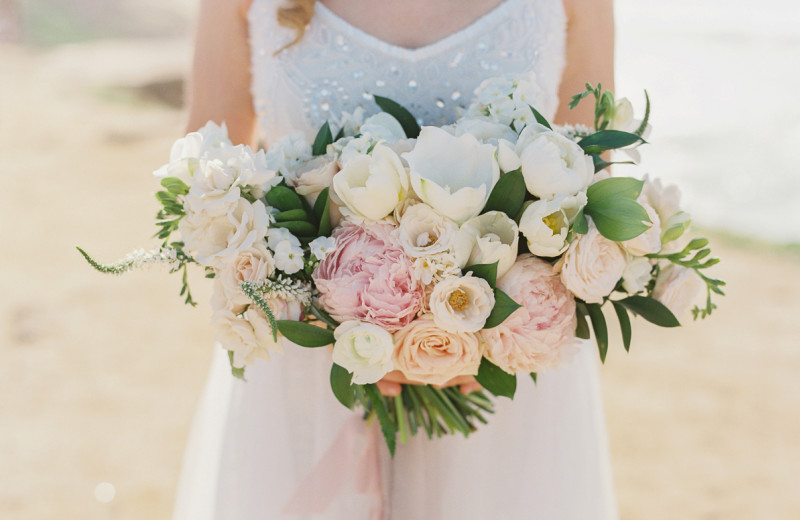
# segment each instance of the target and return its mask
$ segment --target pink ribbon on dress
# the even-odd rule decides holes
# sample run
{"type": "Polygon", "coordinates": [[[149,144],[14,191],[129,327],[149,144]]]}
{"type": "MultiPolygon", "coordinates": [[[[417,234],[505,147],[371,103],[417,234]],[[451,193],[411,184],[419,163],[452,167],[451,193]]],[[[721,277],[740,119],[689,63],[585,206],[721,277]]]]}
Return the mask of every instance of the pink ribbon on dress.
{"type": "Polygon", "coordinates": [[[384,520],[384,511],[378,425],[376,420],[369,427],[359,415],[354,415],[343,426],[338,435],[316,465],[303,480],[283,509],[283,514],[323,514],[342,492],[348,483],[352,483],[360,493],[372,495],[373,499],[369,520],[384,520]]]}

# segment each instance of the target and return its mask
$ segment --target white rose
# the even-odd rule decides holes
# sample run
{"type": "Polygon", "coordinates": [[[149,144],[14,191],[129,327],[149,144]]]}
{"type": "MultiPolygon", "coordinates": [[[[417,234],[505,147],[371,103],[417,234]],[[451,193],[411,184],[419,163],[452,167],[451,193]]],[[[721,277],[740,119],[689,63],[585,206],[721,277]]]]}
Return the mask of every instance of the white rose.
{"type": "Polygon", "coordinates": [[[366,119],[359,129],[362,134],[367,134],[377,141],[381,141],[392,142],[406,139],[407,137],[402,127],[396,118],[385,112],[381,112],[366,119]]]}
{"type": "Polygon", "coordinates": [[[635,294],[643,291],[651,279],[652,263],[647,257],[639,257],[629,256],[625,269],[622,276],[622,284],[625,291],[630,294],[635,294]]]}
{"type": "Polygon", "coordinates": [[[671,264],[661,270],[656,280],[653,297],[664,305],[680,320],[684,318],[695,303],[706,285],[693,269],[671,264]]]}
{"type": "Polygon", "coordinates": [[[251,303],[250,299],[241,292],[240,284],[244,281],[264,281],[274,273],[275,267],[274,259],[263,240],[259,240],[250,247],[240,250],[232,262],[221,265],[215,279],[220,281],[220,287],[232,310],[242,310],[245,305],[251,303]]]}
{"type": "Polygon", "coordinates": [[[566,241],[570,226],[578,212],[587,204],[587,197],[585,192],[580,192],[574,196],[559,196],[552,200],[537,200],[530,204],[524,211],[520,220],[519,228],[527,240],[529,250],[535,255],[545,257],[555,257],[566,251],[568,245],[566,241]]]}
{"type": "Polygon", "coordinates": [[[334,157],[328,155],[317,157],[298,166],[293,172],[293,177],[291,180],[287,178],[287,183],[294,187],[296,192],[307,200],[312,207],[315,203],[317,198],[322,190],[331,186],[333,177],[339,170],[338,164],[334,157]]]}
{"type": "Polygon", "coordinates": [[[539,124],[529,124],[521,134],[516,148],[520,158],[526,186],[530,193],[540,198],[549,199],[559,195],[574,195],[586,189],[592,181],[594,170],[593,162],[576,143],[555,132],[547,130],[539,124]]]}
{"type": "Polygon", "coordinates": [[[190,189],[185,198],[185,204],[194,212],[202,212],[210,216],[218,216],[223,215],[235,208],[241,196],[239,185],[233,185],[236,181],[233,170],[228,168],[220,161],[202,159],[199,163],[191,180],[190,189]]]}
{"type": "Polygon", "coordinates": [[[436,211],[460,224],[479,213],[484,206],[492,189],[499,178],[499,167],[495,158],[495,146],[479,143],[474,136],[467,134],[459,137],[455,137],[437,127],[423,127],[413,151],[402,155],[409,163],[411,183],[415,192],[420,199],[430,205],[436,211]]]}
{"type": "Polygon", "coordinates": [[[517,134],[507,125],[501,124],[485,118],[471,118],[465,117],[458,120],[455,125],[454,130],[454,135],[458,137],[465,134],[473,135],[479,142],[490,142],[494,144],[499,140],[514,141],[517,139],[517,134]]]}
{"type": "Polygon", "coordinates": [[[560,274],[562,282],[574,295],[588,303],[602,303],[604,298],[611,293],[622,276],[627,263],[624,251],[617,243],[607,239],[600,234],[592,222],[586,235],[577,235],[556,267],[561,269],[560,274]]]}
{"type": "Polygon", "coordinates": [[[430,296],[429,306],[436,325],[445,331],[453,333],[466,332],[476,332],[482,329],[495,304],[495,300],[493,290],[485,280],[468,274],[461,277],[452,277],[444,279],[436,284],[430,296]]]}
{"type": "Polygon", "coordinates": [[[204,127],[195,132],[190,132],[186,136],[175,141],[170,151],[170,162],[153,172],[156,178],[161,179],[168,177],[177,177],[188,185],[200,159],[208,151],[219,147],[224,143],[230,144],[225,123],[218,125],[210,121],[204,127]]]}
{"type": "Polygon", "coordinates": [[[634,238],[620,243],[631,254],[635,256],[643,256],[650,254],[658,253],[661,249],[661,225],[659,216],[652,206],[640,199],[639,202],[648,214],[650,221],[648,230],[634,238]]]}
{"type": "Polygon", "coordinates": [[[408,207],[404,212],[399,224],[397,231],[398,240],[408,255],[414,258],[445,252],[452,252],[458,227],[454,222],[440,215],[424,202],[408,207]]]}
{"type": "Polygon", "coordinates": [[[326,256],[335,250],[336,240],[332,237],[318,237],[309,243],[310,251],[315,258],[320,261],[324,260],[326,256]]]}
{"type": "Polygon", "coordinates": [[[498,262],[497,271],[498,278],[507,272],[515,262],[518,251],[519,230],[517,224],[502,212],[491,211],[468,220],[460,227],[455,239],[455,253],[458,264],[462,269],[468,265],[481,264],[490,264],[498,262]]]}
{"type": "Polygon", "coordinates": [[[392,213],[397,205],[408,195],[408,179],[406,171],[399,157],[389,148],[380,144],[375,146],[371,155],[363,155],[352,159],[333,177],[332,186],[338,200],[342,202],[351,213],[361,218],[374,221],[380,220],[392,213]]]}
{"type": "Polygon", "coordinates": [[[393,338],[391,334],[377,325],[361,322],[354,320],[349,320],[340,324],[334,331],[335,342],[332,356],[333,362],[343,367],[353,374],[352,383],[357,384],[368,384],[375,383],[393,369],[392,355],[394,348],[393,338]]]}
{"type": "Polygon", "coordinates": [[[257,358],[269,360],[271,351],[282,352],[282,347],[280,343],[274,341],[272,332],[267,319],[262,312],[254,307],[250,307],[246,312],[244,317],[240,317],[227,309],[218,309],[212,316],[212,325],[215,330],[215,338],[224,348],[233,352],[233,366],[239,368],[254,364],[257,358]]]}

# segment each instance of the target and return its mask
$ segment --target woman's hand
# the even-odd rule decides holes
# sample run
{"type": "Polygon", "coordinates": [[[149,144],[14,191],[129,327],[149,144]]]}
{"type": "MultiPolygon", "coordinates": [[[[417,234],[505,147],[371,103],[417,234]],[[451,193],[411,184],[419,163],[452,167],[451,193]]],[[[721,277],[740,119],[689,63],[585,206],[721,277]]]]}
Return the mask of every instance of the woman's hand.
{"type": "MultiPolygon", "coordinates": [[[[401,395],[401,384],[423,384],[418,382],[407,379],[400,371],[395,370],[387,374],[385,377],[376,383],[382,395],[390,397],[401,395]]],[[[458,376],[441,385],[433,385],[437,388],[449,387],[459,385],[461,393],[465,395],[483,388],[475,379],[474,376],[458,376]]]]}

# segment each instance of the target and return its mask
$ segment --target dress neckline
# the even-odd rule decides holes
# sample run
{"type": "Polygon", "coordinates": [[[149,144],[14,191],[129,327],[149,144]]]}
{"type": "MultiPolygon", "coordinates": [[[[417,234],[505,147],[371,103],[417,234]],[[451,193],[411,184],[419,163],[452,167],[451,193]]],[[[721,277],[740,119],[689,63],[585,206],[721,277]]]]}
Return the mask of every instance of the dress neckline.
{"type": "Polygon", "coordinates": [[[361,40],[364,44],[375,48],[384,53],[409,62],[414,62],[425,59],[457,45],[483,30],[484,26],[489,25],[505,16],[519,0],[504,0],[504,1],[466,26],[432,43],[416,48],[409,48],[389,43],[360,29],[335,13],[321,2],[316,2],[314,17],[318,16],[354,38],[361,40]]]}

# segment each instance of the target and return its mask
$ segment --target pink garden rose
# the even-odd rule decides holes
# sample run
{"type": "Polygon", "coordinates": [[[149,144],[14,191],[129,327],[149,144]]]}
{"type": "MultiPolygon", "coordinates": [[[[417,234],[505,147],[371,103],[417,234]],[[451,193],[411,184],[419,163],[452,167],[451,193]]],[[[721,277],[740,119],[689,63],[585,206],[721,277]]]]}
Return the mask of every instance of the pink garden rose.
{"type": "Polygon", "coordinates": [[[497,287],[522,306],[497,327],[482,330],[481,334],[486,342],[486,357],[507,372],[535,372],[558,365],[573,353],[576,342],[575,330],[577,323],[575,301],[549,263],[526,253],[520,256],[508,272],[498,280],[497,287]]]}
{"type": "Polygon", "coordinates": [[[357,223],[347,222],[334,230],[333,237],[336,241],[335,250],[324,259],[313,273],[312,277],[320,293],[319,303],[338,321],[359,320],[375,324],[391,332],[398,330],[413,320],[423,303],[423,288],[414,276],[413,264],[395,237],[395,227],[385,223],[357,223]]]}
{"type": "Polygon", "coordinates": [[[430,315],[424,315],[399,331],[395,335],[395,350],[393,358],[394,368],[401,371],[408,379],[416,382],[430,384],[443,384],[455,377],[465,375],[476,375],[482,358],[481,340],[477,334],[468,332],[450,333],[439,328],[430,315]]]}

